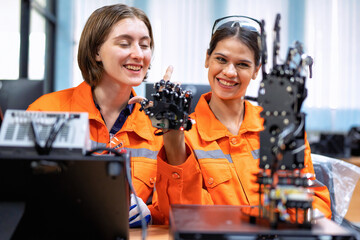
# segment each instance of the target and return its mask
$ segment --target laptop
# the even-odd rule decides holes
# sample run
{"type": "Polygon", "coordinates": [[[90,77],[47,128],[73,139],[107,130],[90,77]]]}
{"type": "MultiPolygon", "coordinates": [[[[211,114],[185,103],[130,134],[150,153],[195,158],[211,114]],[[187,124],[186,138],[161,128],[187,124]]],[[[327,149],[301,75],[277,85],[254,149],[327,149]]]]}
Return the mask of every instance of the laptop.
{"type": "Polygon", "coordinates": [[[243,209],[248,207],[224,205],[172,205],[170,212],[170,231],[174,240],[199,239],[286,239],[355,239],[352,234],[346,229],[340,226],[334,222],[326,218],[317,219],[311,228],[281,227],[275,229],[271,228],[265,224],[259,224],[251,217],[244,216],[243,209]]]}
{"type": "MultiPolygon", "coordinates": [[[[0,205],[5,206],[10,203],[25,203],[25,209],[18,211],[23,211],[21,219],[14,227],[15,231],[10,234],[12,240],[25,239],[128,239],[129,235],[129,187],[126,174],[129,157],[127,153],[121,156],[68,156],[52,156],[5,156],[0,153],[0,186],[2,190],[0,197],[0,205]]],[[[0,212],[0,222],[9,221],[0,212]]]]}

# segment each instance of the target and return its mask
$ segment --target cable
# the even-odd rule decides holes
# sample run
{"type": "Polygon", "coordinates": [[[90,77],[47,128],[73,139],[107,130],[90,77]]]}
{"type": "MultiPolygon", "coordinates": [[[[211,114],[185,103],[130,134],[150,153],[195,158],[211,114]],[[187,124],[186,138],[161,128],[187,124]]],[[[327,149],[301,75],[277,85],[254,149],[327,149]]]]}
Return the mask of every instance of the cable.
{"type": "Polygon", "coordinates": [[[51,129],[49,136],[45,144],[45,151],[50,152],[52,148],[53,143],[55,140],[58,134],[65,125],[68,122],[75,117],[72,116],[74,115],[67,115],[63,118],[60,118],[60,116],[58,116],[56,121],[51,129]]]}
{"type": "Polygon", "coordinates": [[[299,135],[298,134],[303,130],[305,124],[305,120],[303,116],[301,119],[301,121],[298,127],[294,132],[294,135],[295,137],[299,135]]]}
{"type": "Polygon", "coordinates": [[[40,137],[38,133],[39,132],[36,125],[34,120],[32,118],[31,121],[31,127],[34,137],[35,148],[38,154],[41,155],[47,155],[51,152],[53,143],[54,143],[58,134],[68,121],[69,121],[74,118],[72,114],[68,116],[64,117],[57,116],[55,123],[53,124],[48,137],[45,142],[45,144],[43,148],[40,144],[40,137]]]}
{"type": "Polygon", "coordinates": [[[304,143],[303,145],[302,145],[299,147],[293,150],[291,153],[294,155],[306,149],[306,147],[304,143]]]}
{"type": "Polygon", "coordinates": [[[40,138],[38,134],[38,130],[36,125],[35,124],[33,120],[31,120],[31,129],[34,136],[34,140],[35,148],[38,154],[42,155],[43,153],[43,149],[40,144],[39,141],[40,143],[40,138]]]}

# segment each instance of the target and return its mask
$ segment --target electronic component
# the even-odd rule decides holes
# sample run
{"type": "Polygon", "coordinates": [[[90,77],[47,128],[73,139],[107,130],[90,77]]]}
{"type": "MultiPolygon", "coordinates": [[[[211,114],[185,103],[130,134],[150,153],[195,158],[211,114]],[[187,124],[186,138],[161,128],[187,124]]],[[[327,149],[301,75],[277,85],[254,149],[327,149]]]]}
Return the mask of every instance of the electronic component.
{"type": "Polygon", "coordinates": [[[73,154],[79,154],[84,155],[90,148],[88,113],[53,112],[26,111],[22,110],[7,110],[0,131],[0,149],[1,155],[10,155],[15,153],[29,155],[35,155],[62,154],[66,155],[73,154]]]}

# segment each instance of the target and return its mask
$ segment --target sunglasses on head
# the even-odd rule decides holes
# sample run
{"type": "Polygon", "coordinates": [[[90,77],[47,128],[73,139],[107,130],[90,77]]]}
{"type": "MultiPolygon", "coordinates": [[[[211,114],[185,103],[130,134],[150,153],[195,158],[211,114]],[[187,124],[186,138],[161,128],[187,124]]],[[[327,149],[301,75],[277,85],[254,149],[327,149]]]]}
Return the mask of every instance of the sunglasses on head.
{"type": "Polygon", "coordinates": [[[260,36],[261,34],[261,23],[257,20],[256,19],[245,16],[240,16],[235,15],[231,16],[228,16],[215,20],[212,30],[212,35],[218,30],[225,28],[230,28],[238,26],[239,27],[244,28],[250,31],[257,32],[260,36]]]}

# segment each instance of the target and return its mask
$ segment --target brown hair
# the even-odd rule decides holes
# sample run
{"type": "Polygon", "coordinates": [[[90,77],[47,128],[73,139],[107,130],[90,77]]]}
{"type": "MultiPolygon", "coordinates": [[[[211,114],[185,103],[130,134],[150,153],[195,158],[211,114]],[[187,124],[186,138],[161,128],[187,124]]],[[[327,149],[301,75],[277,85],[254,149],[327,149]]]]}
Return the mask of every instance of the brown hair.
{"type": "Polygon", "coordinates": [[[213,52],[216,47],[218,42],[224,39],[230,38],[232,37],[236,37],[254,52],[256,66],[260,65],[260,50],[258,42],[259,44],[260,37],[258,33],[253,31],[248,30],[245,28],[243,28],[238,25],[233,26],[233,24],[229,24],[228,23],[229,27],[223,27],[219,29],[212,35],[208,50],[207,51],[207,52],[209,56],[213,52]]]}
{"type": "Polygon", "coordinates": [[[137,18],[145,23],[146,27],[148,28],[149,34],[151,40],[150,45],[152,51],[154,47],[153,37],[151,24],[148,18],[144,12],[137,8],[128,6],[124,4],[117,4],[113,5],[105,6],[94,11],[87,21],[82,32],[79,44],[78,55],[78,64],[82,74],[83,78],[91,87],[95,87],[99,82],[104,71],[102,63],[96,61],[96,55],[102,45],[106,40],[113,26],[122,19],[131,18],[137,18]]]}

